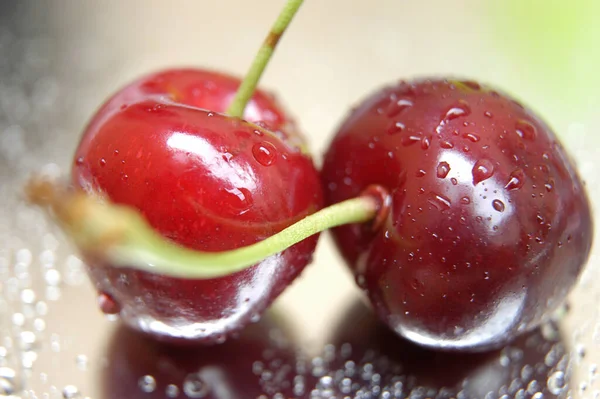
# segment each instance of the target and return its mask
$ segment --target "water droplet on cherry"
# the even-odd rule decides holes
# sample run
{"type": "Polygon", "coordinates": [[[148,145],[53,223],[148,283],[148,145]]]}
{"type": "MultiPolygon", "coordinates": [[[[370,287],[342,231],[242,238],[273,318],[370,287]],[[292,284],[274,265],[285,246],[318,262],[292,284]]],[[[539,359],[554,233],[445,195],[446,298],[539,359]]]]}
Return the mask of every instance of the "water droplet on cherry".
{"type": "Polygon", "coordinates": [[[537,135],[537,131],[534,125],[523,119],[517,121],[515,126],[516,132],[520,137],[526,140],[532,141],[536,139],[537,135]]]}
{"type": "Polygon", "coordinates": [[[510,190],[515,190],[521,188],[524,184],[524,180],[525,178],[524,173],[521,169],[517,169],[511,173],[509,179],[509,180],[505,186],[505,189],[510,190]]]}
{"type": "Polygon", "coordinates": [[[401,112],[406,109],[412,106],[413,106],[413,102],[409,100],[405,99],[400,99],[398,100],[392,99],[392,101],[388,107],[386,113],[387,117],[392,117],[396,116],[401,112]]]}
{"type": "Polygon", "coordinates": [[[479,159],[475,164],[472,169],[473,183],[475,185],[485,180],[490,178],[494,173],[494,167],[491,161],[484,159],[479,159]]]}
{"type": "Polygon", "coordinates": [[[245,213],[250,209],[253,204],[252,194],[247,188],[241,187],[240,188],[226,189],[224,190],[231,195],[236,199],[234,201],[230,201],[231,206],[237,213],[237,215],[241,215],[245,213]]]}
{"type": "Polygon", "coordinates": [[[276,148],[272,143],[268,142],[262,142],[254,145],[252,149],[252,153],[257,162],[264,166],[268,166],[272,165],[275,160],[277,152],[276,148]]]}
{"type": "Polygon", "coordinates": [[[450,170],[450,165],[446,162],[440,162],[437,167],[437,177],[440,178],[445,178],[448,174],[450,170]]]}
{"type": "Polygon", "coordinates": [[[496,199],[492,201],[492,205],[495,210],[499,212],[503,212],[505,209],[505,204],[500,200],[496,199]]]}
{"type": "Polygon", "coordinates": [[[438,210],[443,211],[450,209],[451,205],[451,200],[446,197],[442,195],[433,193],[428,200],[428,202],[437,208],[438,210]]]}
{"type": "Polygon", "coordinates": [[[465,196],[461,198],[460,201],[461,204],[466,205],[470,204],[471,201],[469,197],[465,196]]]}
{"type": "Polygon", "coordinates": [[[405,125],[401,122],[398,121],[394,122],[389,126],[387,130],[388,134],[395,134],[400,133],[405,129],[405,125]]]}
{"type": "Polygon", "coordinates": [[[466,133],[462,136],[465,138],[469,140],[474,143],[479,141],[480,139],[480,137],[472,133],[466,133]]]}

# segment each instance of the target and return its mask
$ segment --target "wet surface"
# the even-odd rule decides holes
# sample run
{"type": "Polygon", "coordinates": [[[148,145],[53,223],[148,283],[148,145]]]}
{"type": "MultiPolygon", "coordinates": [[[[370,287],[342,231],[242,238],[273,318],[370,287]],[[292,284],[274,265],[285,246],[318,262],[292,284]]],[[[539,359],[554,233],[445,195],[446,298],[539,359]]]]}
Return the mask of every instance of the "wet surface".
{"type": "MultiPolygon", "coordinates": [[[[600,291],[596,285],[599,269],[595,248],[589,265],[571,299],[572,306],[557,328],[546,326],[501,351],[480,355],[461,356],[424,351],[393,336],[360,305],[355,305],[361,294],[326,235],[321,241],[314,262],[275,304],[275,314],[285,314],[285,319],[264,319],[236,339],[214,348],[177,348],[157,344],[123,329],[113,316],[106,317],[99,311],[96,296],[84,273],[83,264],[63,237],[36,211],[22,203],[21,186],[34,169],[50,175],[65,175],[83,126],[99,104],[122,84],[156,69],[172,65],[200,65],[242,74],[281,4],[278,0],[263,1],[260,8],[243,0],[172,5],[155,1],[70,2],[0,1],[0,397],[16,398],[75,399],[206,397],[251,399],[263,394],[268,398],[316,397],[401,398],[513,398],[599,398],[600,291]],[[232,19],[232,7],[248,18],[232,19]],[[205,379],[223,381],[206,389],[205,379]]],[[[281,47],[263,82],[276,90],[297,117],[316,154],[322,154],[337,123],[351,105],[381,83],[419,74],[458,73],[516,88],[525,66],[489,50],[485,42],[489,29],[484,10],[470,2],[436,4],[434,15],[429,4],[384,2],[376,9],[367,1],[350,6],[341,0],[306,2],[293,29],[282,40],[281,47]],[[450,49],[464,42],[474,56],[465,57],[450,49]],[[336,24],[328,20],[336,10],[336,24]]],[[[600,195],[595,163],[599,145],[590,121],[550,115],[563,130],[564,141],[577,161],[595,206],[600,195]]],[[[545,110],[544,91],[524,86],[521,95],[545,110]]],[[[438,174],[449,174],[441,164],[438,174]]]]}

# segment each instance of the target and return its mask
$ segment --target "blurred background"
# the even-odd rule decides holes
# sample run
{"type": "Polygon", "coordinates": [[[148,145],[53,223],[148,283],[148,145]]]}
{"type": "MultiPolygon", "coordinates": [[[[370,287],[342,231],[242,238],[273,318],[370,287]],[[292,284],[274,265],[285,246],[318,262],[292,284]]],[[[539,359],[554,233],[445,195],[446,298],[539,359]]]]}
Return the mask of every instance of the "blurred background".
{"type": "MultiPolygon", "coordinates": [[[[42,1],[0,1],[0,397],[51,398],[225,397],[250,399],[251,388],[245,394],[205,393],[191,376],[196,369],[216,366],[230,381],[233,375],[249,387],[263,379],[262,371],[241,371],[229,365],[239,352],[256,350],[259,359],[269,347],[282,351],[281,365],[298,349],[312,368],[303,383],[308,387],[303,394],[290,393],[287,397],[308,395],[313,387],[325,397],[330,397],[320,372],[314,373],[315,362],[332,372],[341,366],[327,357],[340,341],[336,334],[351,319],[364,336],[343,338],[369,351],[369,345],[380,340],[375,324],[360,306],[360,294],[326,235],[321,241],[314,262],[276,304],[270,317],[255,327],[264,340],[214,353],[193,352],[193,359],[135,339],[96,310],[95,297],[70,246],[34,211],[21,202],[20,190],[28,174],[40,170],[50,174],[66,174],[83,125],[106,98],[124,84],[144,74],[173,66],[198,66],[243,75],[284,0],[161,1],[149,0],[86,2],[71,0],[42,1]]],[[[488,82],[514,95],[539,113],[552,125],[576,160],[596,209],[599,203],[600,178],[594,167],[600,148],[597,117],[600,106],[600,2],[593,0],[418,1],[378,0],[307,0],[285,35],[260,85],[275,92],[296,118],[308,138],[318,163],[337,125],[352,105],[386,83],[419,76],[452,75],[488,82]]],[[[391,385],[399,383],[393,378],[404,375],[402,397],[426,398],[433,394],[414,388],[445,379],[426,375],[415,358],[437,366],[430,372],[445,375],[458,364],[475,365],[446,384],[449,397],[477,398],[550,397],[600,398],[600,382],[595,378],[600,357],[600,268],[596,245],[585,274],[571,298],[570,310],[559,327],[548,327],[518,348],[485,357],[448,358],[410,348],[394,360],[409,368],[403,371],[379,365],[391,385]],[[497,371],[505,356],[514,360],[510,367],[497,371]]],[[[279,391],[259,387],[271,398],[279,391]]],[[[248,370],[257,362],[248,360],[248,370]]]]}

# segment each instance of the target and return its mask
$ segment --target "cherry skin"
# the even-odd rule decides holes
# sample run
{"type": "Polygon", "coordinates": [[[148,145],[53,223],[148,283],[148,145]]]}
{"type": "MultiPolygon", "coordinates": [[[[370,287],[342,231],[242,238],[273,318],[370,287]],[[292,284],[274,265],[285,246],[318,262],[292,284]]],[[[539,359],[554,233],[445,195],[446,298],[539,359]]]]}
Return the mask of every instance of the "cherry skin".
{"type": "MultiPolygon", "coordinates": [[[[239,80],[225,75],[199,70],[187,69],[161,72],[136,81],[119,92],[103,106],[89,124],[76,152],[72,175],[74,184],[89,192],[98,193],[117,203],[136,207],[153,227],[165,237],[186,247],[203,251],[223,251],[251,244],[264,239],[322,207],[322,198],[319,177],[310,157],[304,152],[302,139],[275,99],[257,90],[244,116],[256,124],[222,114],[239,85],[239,80]]],[[[119,312],[126,324],[164,340],[204,342],[221,342],[229,334],[258,319],[267,306],[283,291],[310,261],[318,238],[314,236],[243,271],[224,277],[205,280],[178,279],[130,269],[116,268],[97,259],[86,259],[90,276],[101,296],[101,307],[110,313],[119,312]]]]}
{"type": "Polygon", "coordinates": [[[540,324],[563,300],[575,282],[588,256],[592,240],[592,222],[589,203],[582,183],[566,153],[548,126],[529,110],[507,96],[473,82],[441,80],[422,80],[409,83],[403,82],[379,91],[360,104],[341,125],[325,156],[322,177],[327,203],[332,204],[355,196],[368,185],[379,184],[391,192],[389,214],[379,230],[373,232],[358,224],[335,228],[334,235],[337,245],[382,320],[400,335],[425,346],[444,349],[483,350],[499,346],[540,324]]]}

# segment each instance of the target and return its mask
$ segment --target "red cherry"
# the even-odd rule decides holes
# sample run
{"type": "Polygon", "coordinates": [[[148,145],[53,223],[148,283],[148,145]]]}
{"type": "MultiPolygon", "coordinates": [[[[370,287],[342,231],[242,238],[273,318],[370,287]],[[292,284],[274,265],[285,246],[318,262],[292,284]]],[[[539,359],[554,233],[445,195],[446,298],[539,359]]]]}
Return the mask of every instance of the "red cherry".
{"type": "MultiPolygon", "coordinates": [[[[297,146],[303,142],[281,109],[272,98],[261,92],[256,93],[246,114],[248,119],[264,118],[269,127],[280,130],[279,135],[242,120],[221,115],[240,83],[236,78],[205,71],[188,69],[162,72],[137,81],[121,91],[103,106],[88,127],[76,152],[73,168],[73,182],[87,191],[100,193],[114,202],[138,209],[151,225],[166,238],[189,248],[210,252],[227,250],[261,241],[320,208],[323,200],[318,175],[310,158],[297,146]]],[[[118,304],[122,318],[130,326],[165,339],[178,338],[194,339],[210,342],[223,340],[225,336],[259,317],[264,310],[302,270],[310,260],[318,238],[313,236],[275,256],[265,259],[252,268],[224,277],[205,280],[184,280],[128,269],[118,269],[90,259],[90,275],[98,290],[118,304]]]]}
{"type": "Polygon", "coordinates": [[[377,92],[359,105],[342,124],[325,156],[322,178],[328,204],[332,204],[355,196],[369,185],[380,184],[392,194],[389,215],[375,234],[358,225],[339,227],[333,232],[337,245],[370,298],[378,315],[400,335],[426,346],[449,349],[483,349],[498,346],[535,327],[560,304],[576,280],[588,256],[592,240],[592,223],[589,203],[582,183],[567,155],[548,126],[530,111],[505,95],[474,83],[442,80],[425,80],[412,83],[402,83],[377,92]]]}

